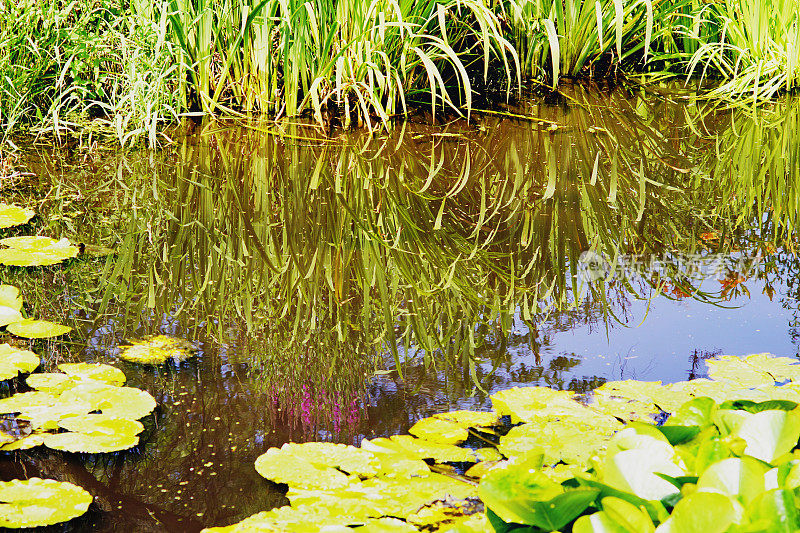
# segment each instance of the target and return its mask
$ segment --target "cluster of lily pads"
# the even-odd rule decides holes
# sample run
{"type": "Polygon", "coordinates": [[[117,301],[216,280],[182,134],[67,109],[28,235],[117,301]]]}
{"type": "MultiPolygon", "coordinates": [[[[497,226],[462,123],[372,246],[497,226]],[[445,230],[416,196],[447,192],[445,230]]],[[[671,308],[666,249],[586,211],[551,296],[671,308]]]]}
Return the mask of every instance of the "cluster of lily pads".
{"type": "Polygon", "coordinates": [[[664,385],[659,382],[620,381],[606,383],[587,396],[541,387],[513,388],[492,396],[493,413],[458,411],[420,420],[408,434],[363,441],[360,448],[332,443],[287,444],[270,449],[256,460],[256,471],[271,481],[288,485],[289,506],[260,513],[231,526],[211,528],[206,532],[285,531],[297,532],[450,531],[466,532],[553,531],[636,533],[708,533],[800,530],[800,365],[796,360],[759,354],[742,358],[725,356],[708,362],[709,378],[664,385]]]}

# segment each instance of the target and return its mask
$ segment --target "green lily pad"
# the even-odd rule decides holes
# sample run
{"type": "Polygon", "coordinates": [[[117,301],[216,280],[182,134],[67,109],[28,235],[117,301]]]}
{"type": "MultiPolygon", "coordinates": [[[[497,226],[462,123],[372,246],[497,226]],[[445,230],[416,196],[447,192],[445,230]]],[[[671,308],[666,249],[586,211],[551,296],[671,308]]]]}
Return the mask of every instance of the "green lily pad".
{"type": "Polygon", "coordinates": [[[0,447],[0,451],[6,451],[27,450],[42,445],[44,442],[45,433],[35,432],[9,443],[4,444],[0,447]]]}
{"type": "Polygon", "coordinates": [[[203,530],[202,533],[267,533],[271,532],[280,533],[288,532],[297,533],[318,533],[322,531],[333,533],[351,532],[347,525],[364,524],[365,521],[348,515],[343,509],[331,514],[327,509],[319,509],[306,506],[302,507],[295,507],[285,506],[254,515],[238,523],[228,526],[208,528],[203,530]]]}
{"type": "Polygon", "coordinates": [[[549,388],[536,386],[530,387],[514,388],[498,392],[491,397],[493,407],[499,414],[511,416],[512,423],[529,422],[542,417],[544,413],[551,415],[566,414],[585,407],[574,401],[575,392],[569,391],[562,391],[549,388]]]}
{"type": "Polygon", "coordinates": [[[31,220],[35,216],[35,212],[29,209],[11,204],[0,203],[0,229],[12,227],[25,224],[31,220]]]}
{"type": "Polygon", "coordinates": [[[28,373],[34,371],[39,365],[41,358],[31,351],[14,348],[7,343],[0,345],[0,381],[11,379],[17,376],[21,373],[28,373]]]}
{"type": "Polygon", "coordinates": [[[352,446],[341,444],[325,442],[308,442],[304,443],[286,443],[281,447],[281,451],[302,459],[321,467],[328,467],[337,468],[347,473],[364,477],[372,476],[379,473],[379,462],[374,454],[362,449],[352,446]]]}
{"type": "Polygon", "coordinates": [[[139,341],[132,342],[131,345],[123,349],[120,354],[121,359],[135,363],[151,365],[160,365],[171,359],[176,362],[180,362],[193,356],[193,350],[191,344],[184,340],[163,335],[159,335],[139,341]]]}
{"type": "Polygon", "coordinates": [[[404,521],[388,517],[386,518],[381,518],[368,520],[364,525],[353,528],[353,530],[362,533],[413,533],[419,531],[417,528],[404,521]]]}
{"type": "Polygon", "coordinates": [[[745,357],[729,356],[722,356],[706,361],[709,377],[715,380],[725,380],[735,382],[738,386],[755,387],[789,379],[795,381],[800,381],[800,365],[797,360],[785,357],[775,357],[768,354],[753,354],[745,357]]]}
{"type": "Polygon", "coordinates": [[[139,443],[139,437],[134,434],[125,433],[117,434],[89,434],[73,432],[64,432],[66,433],[47,434],[44,439],[44,445],[50,448],[70,452],[97,453],[106,453],[119,451],[131,448],[139,443]]]}
{"type": "Polygon", "coordinates": [[[433,459],[438,462],[475,462],[477,458],[472,450],[451,445],[431,442],[406,435],[396,435],[389,438],[379,438],[368,441],[368,447],[362,443],[362,448],[375,452],[386,452],[404,455],[413,459],[433,459]]]}
{"type": "Polygon", "coordinates": [[[468,430],[457,423],[432,417],[418,420],[409,430],[409,433],[419,438],[433,442],[444,444],[457,444],[466,440],[469,435],[468,430]]]}
{"type": "Polygon", "coordinates": [[[66,390],[72,388],[82,381],[81,378],[67,375],[63,373],[36,373],[28,376],[26,380],[27,385],[32,388],[42,392],[46,392],[57,395],[66,390]]]}
{"type": "Polygon", "coordinates": [[[262,476],[276,483],[285,483],[293,487],[312,489],[316,488],[321,489],[345,487],[352,480],[345,474],[331,467],[316,465],[285,450],[274,448],[270,448],[256,459],[255,464],[256,471],[262,476]]]}
{"type": "Polygon", "coordinates": [[[83,363],[63,363],[57,366],[59,370],[69,376],[74,376],[103,382],[112,385],[122,385],[126,380],[125,374],[119,369],[110,365],[98,363],[83,363]]]}
{"type": "Polygon", "coordinates": [[[67,402],[80,401],[87,402],[92,406],[92,410],[99,410],[105,415],[116,418],[124,418],[135,420],[145,417],[155,409],[157,404],[154,398],[147,392],[136,388],[113,386],[91,380],[85,380],[78,385],[66,391],[61,395],[60,400],[67,402]]]}
{"type": "Polygon", "coordinates": [[[498,414],[494,412],[484,412],[463,410],[434,414],[433,418],[454,422],[464,428],[485,428],[497,425],[499,418],[498,414]]]}
{"type": "Polygon", "coordinates": [[[55,240],[47,237],[36,236],[26,237],[11,237],[0,240],[0,244],[4,245],[9,248],[0,249],[0,264],[23,267],[52,265],[77,256],[79,252],[78,248],[70,243],[68,239],[55,240]]]}
{"type": "Polygon", "coordinates": [[[35,339],[57,337],[70,332],[73,328],[48,321],[40,320],[27,319],[17,322],[11,323],[6,326],[7,331],[12,334],[19,337],[35,339]]]}
{"type": "Polygon", "coordinates": [[[82,488],[67,482],[60,482],[49,479],[32,478],[27,480],[15,480],[0,483],[0,527],[18,528],[35,527],[51,525],[70,520],[85,513],[93,500],[92,496],[82,488]]]}

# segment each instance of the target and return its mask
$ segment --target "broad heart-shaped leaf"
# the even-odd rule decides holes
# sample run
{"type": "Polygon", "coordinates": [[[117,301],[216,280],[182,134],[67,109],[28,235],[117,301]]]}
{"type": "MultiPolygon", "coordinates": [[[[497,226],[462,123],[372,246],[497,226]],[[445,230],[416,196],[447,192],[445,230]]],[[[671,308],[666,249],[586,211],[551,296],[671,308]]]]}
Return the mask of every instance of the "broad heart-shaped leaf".
{"type": "Polygon", "coordinates": [[[602,511],[590,515],[579,517],[572,526],[572,533],[651,533],[656,529],[647,512],[625,500],[613,497],[606,497],[601,500],[602,511]]]}
{"type": "Polygon", "coordinates": [[[697,490],[713,491],[737,498],[745,505],[764,492],[767,488],[766,473],[771,469],[767,465],[751,457],[744,456],[740,458],[729,458],[711,465],[702,473],[697,482],[697,490]]]}
{"type": "Polygon", "coordinates": [[[59,399],[64,402],[85,402],[91,405],[93,410],[99,410],[104,414],[111,417],[135,420],[142,418],[152,412],[157,405],[155,400],[148,392],[135,388],[114,386],[92,380],[84,380],[74,387],[62,393],[59,399]]]}
{"type": "Polygon", "coordinates": [[[480,428],[491,427],[497,425],[499,417],[496,412],[483,412],[464,410],[434,414],[433,418],[450,421],[455,423],[465,428],[480,428]]]}
{"type": "Polygon", "coordinates": [[[360,533],[414,533],[419,531],[417,528],[403,521],[396,519],[386,517],[388,518],[381,518],[368,520],[364,525],[353,528],[351,531],[356,531],[360,533]]]}
{"type": "Polygon", "coordinates": [[[656,529],[656,533],[724,533],[736,521],[739,515],[735,502],[728,496],[718,493],[697,491],[687,496],[678,502],[669,518],[656,529]]]}
{"type": "Polygon", "coordinates": [[[646,500],[661,500],[678,492],[675,485],[655,474],[664,474],[671,477],[679,477],[686,474],[685,469],[679,465],[674,449],[654,427],[655,435],[643,434],[645,427],[629,427],[617,433],[610,443],[601,470],[601,482],[622,491],[630,492],[646,500]]]}
{"type": "Polygon", "coordinates": [[[424,505],[437,500],[462,500],[477,495],[474,486],[443,475],[432,473],[427,476],[407,479],[390,479],[383,477],[376,477],[361,481],[353,480],[346,486],[321,490],[307,490],[291,488],[287,493],[287,497],[293,506],[311,506],[318,510],[324,509],[333,514],[346,510],[348,514],[363,518],[386,516],[406,518],[415,513],[424,505]]]}
{"type": "Polygon", "coordinates": [[[608,497],[612,497],[620,499],[632,504],[638,508],[644,509],[648,514],[653,522],[661,522],[667,519],[669,515],[663,503],[657,500],[646,500],[628,492],[620,490],[590,478],[585,475],[580,475],[575,477],[581,487],[582,486],[596,489],[600,491],[598,499],[602,500],[608,497]]]}
{"type": "Polygon", "coordinates": [[[9,324],[22,321],[24,318],[20,312],[21,311],[5,306],[0,306],[0,326],[5,326],[9,324]]]}
{"type": "Polygon", "coordinates": [[[0,381],[14,378],[21,373],[29,373],[36,369],[39,365],[40,361],[39,356],[30,351],[19,349],[6,344],[0,345],[0,381]]]}
{"type": "Polygon", "coordinates": [[[0,306],[4,307],[8,307],[19,312],[22,310],[23,301],[18,288],[11,285],[0,285],[0,306]]]}
{"type": "Polygon", "coordinates": [[[752,387],[787,380],[800,381],[800,365],[796,359],[781,357],[774,357],[769,354],[752,354],[743,358],[735,356],[723,356],[706,361],[709,377],[720,381],[727,380],[735,383],[740,386],[752,387]]]}
{"type": "Polygon", "coordinates": [[[57,368],[62,372],[69,376],[77,376],[82,378],[91,379],[104,382],[110,385],[122,385],[126,380],[125,374],[117,368],[106,364],[80,362],[82,363],[65,363],[59,364],[57,368]]]}
{"type": "Polygon", "coordinates": [[[35,432],[18,440],[9,443],[3,444],[0,448],[1,451],[6,451],[25,450],[33,448],[43,444],[44,442],[45,433],[35,432]]]}
{"type": "Polygon", "coordinates": [[[7,249],[0,249],[0,264],[25,267],[36,266],[44,266],[56,264],[67,259],[76,257],[80,250],[71,244],[68,239],[57,240],[46,237],[37,236],[31,237],[11,237],[0,240],[0,244],[7,246],[7,249]]]}
{"type": "Polygon", "coordinates": [[[375,452],[395,453],[414,459],[433,459],[438,462],[475,462],[477,459],[473,451],[465,448],[461,448],[453,445],[431,442],[406,435],[395,435],[389,438],[379,438],[368,441],[368,447],[362,443],[362,448],[375,452]]]}
{"type": "Polygon", "coordinates": [[[686,400],[686,396],[675,392],[670,387],[662,385],[660,381],[654,382],[645,382],[633,380],[607,382],[595,390],[595,396],[599,402],[613,397],[620,398],[645,405],[652,405],[668,412],[675,412],[686,400]]]}
{"type": "Polygon", "coordinates": [[[48,338],[60,336],[70,332],[73,328],[48,321],[40,320],[27,319],[17,322],[11,323],[6,326],[7,331],[18,337],[29,338],[33,339],[48,338]]]}
{"type": "Polygon", "coordinates": [[[510,415],[512,423],[527,422],[541,418],[546,411],[546,415],[560,414],[585,407],[573,400],[575,393],[571,391],[562,391],[544,387],[533,386],[533,387],[514,388],[501,391],[491,397],[494,410],[503,415],[510,415]]]}
{"type": "Polygon", "coordinates": [[[490,471],[482,478],[478,488],[479,495],[488,508],[506,522],[530,525],[551,531],[560,529],[581,514],[595,499],[600,492],[595,489],[580,489],[565,491],[563,487],[551,480],[539,470],[533,469],[528,463],[512,461],[490,471]]]}
{"type": "Polygon", "coordinates": [[[243,533],[264,532],[318,533],[322,531],[333,533],[345,533],[353,531],[345,526],[368,523],[369,522],[349,515],[346,509],[340,509],[331,514],[327,509],[320,509],[307,506],[285,506],[265,512],[261,512],[233,525],[204,529],[202,533],[243,533]]]}
{"type": "Polygon", "coordinates": [[[35,212],[29,209],[11,204],[0,203],[0,229],[7,228],[24,224],[30,221],[35,216],[35,212]]]}
{"type": "Polygon", "coordinates": [[[791,451],[797,444],[800,437],[800,408],[788,412],[781,410],[769,410],[749,415],[739,427],[735,434],[747,443],[744,453],[770,463],[778,457],[791,451]]]}
{"type": "Polygon", "coordinates": [[[275,448],[270,448],[256,459],[255,466],[257,472],[262,476],[276,483],[285,483],[297,488],[318,489],[338,488],[346,486],[351,481],[348,476],[333,468],[326,466],[318,466],[287,451],[275,448]]]}
{"type": "Polygon", "coordinates": [[[27,480],[16,480],[0,483],[0,527],[20,528],[45,526],[67,521],[85,513],[93,499],[91,495],[80,487],[66,482],[60,482],[49,479],[32,478],[27,480]]]}
{"type": "Polygon", "coordinates": [[[713,417],[717,407],[716,403],[712,398],[706,397],[695,398],[685,403],[673,414],[668,418],[664,425],[673,426],[696,426],[702,428],[709,426],[713,424],[713,417]]]}
{"type": "Polygon", "coordinates": [[[106,453],[119,451],[128,449],[138,444],[139,440],[138,435],[127,433],[113,434],[109,435],[105,434],[90,434],[71,432],[49,434],[44,437],[44,445],[50,448],[70,452],[97,453],[106,453]]]}
{"type": "Polygon", "coordinates": [[[193,356],[194,353],[191,344],[185,340],[163,335],[153,336],[142,340],[132,342],[130,346],[123,348],[120,354],[120,358],[124,360],[136,363],[151,365],[159,365],[163,364],[169,360],[180,362],[193,356]]]}
{"type": "Polygon", "coordinates": [[[348,473],[365,477],[376,475],[380,470],[380,464],[376,456],[368,451],[348,445],[325,442],[307,442],[302,444],[294,443],[286,443],[281,447],[281,451],[287,453],[321,467],[337,468],[348,473]]]}
{"type": "Polygon", "coordinates": [[[766,531],[772,533],[795,533],[800,530],[800,501],[795,491],[790,490],[772,489],[761,494],[752,501],[747,507],[745,515],[746,521],[750,527],[749,531],[766,531]]]}
{"type": "Polygon", "coordinates": [[[82,433],[90,435],[108,435],[129,434],[136,435],[142,432],[144,428],[140,421],[123,418],[117,418],[102,414],[88,414],[79,416],[71,417],[59,421],[59,427],[69,431],[82,433]]]}
{"type": "Polygon", "coordinates": [[[444,444],[458,444],[466,440],[469,435],[467,429],[454,422],[431,417],[422,419],[417,422],[409,429],[409,433],[419,438],[433,442],[444,444]]]}

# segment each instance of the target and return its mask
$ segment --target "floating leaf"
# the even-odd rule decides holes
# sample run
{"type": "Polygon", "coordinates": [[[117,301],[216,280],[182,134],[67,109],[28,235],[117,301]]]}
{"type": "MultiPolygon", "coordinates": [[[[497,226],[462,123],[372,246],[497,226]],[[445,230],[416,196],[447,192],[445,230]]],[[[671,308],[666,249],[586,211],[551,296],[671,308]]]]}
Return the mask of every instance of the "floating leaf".
{"type": "Polygon", "coordinates": [[[379,462],[375,455],[365,450],[348,445],[324,442],[309,442],[301,444],[291,443],[283,444],[281,451],[305,460],[318,466],[337,468],[348,473],[365,477],[376,475],[379,471],[379,462]]]}
{"type": "Polygon", "coordinates": [[[39,366],[40,358],[34,353],[30,351],[15,348],[6,343],[0,346],[0,381],[11,379],[22,373],[28,373],[33,371],[39,366]]]}
{"type": "Polygon", "coordinates": [[[0,229],[7,228],[24,224],[28,222],[35,216],[35,212],[29,209],[13,205],[2,203],[0,203],[0,229]]]}
{"type": "Polygon", "coordinates": [[[254,515],[238,523],[229,526],[204,529],[202,533],[238,533],[271,532],[316,533],[323,530],[332,533],[338,533],[350,531],[346,526],[353,524],[362,524],[366,521],[355,518],[340,510],[332,514],[326,509],[319,509],[306,506],[300,507],[293,507],[285,506],[254,515]]]}
{"type": "Polygon", "coordinates": [[[13,451],[30,449],[43,444],[44,442],[45,433],[35,432],[12,442],[4,444],[0,447],[0,451],[13,451]]]}
{"type": "Polygon", "coordinates": [[[20,528],[46,526],[70,520],[85,513],[93,499],[91,495],[83,489],[70,483],[48,479],[32,478],[27,480],[15,480],[0,483],[0,527],[20,528]]]}
{"type": "Polygon", "coordinates": [[[369,441],[368,451],[381,451],[403,455],[416,459],[433,459],[439,462],[475,462],[477,458],[471,450],[447,444],[442,444],[419,439],[406,435],[396,435],[389,438],[379,438],[369,441]]]}
{"type": "Polygon", "coordinates": [[[98,453],[108,453],[128,449],[138,444],[139,440],[138,435],[125,433],[108,435],[104,434],[90,434],[70,432],[49,434],[44,437],[44,444],[48,447],[54,449],[71,452],[98,453]]]}
{"type": "Polygon", "coordinates": [[[431,502],[421,507],[418,511],[407,518],[407,522],[425,530],[432,530],[437,531],[455,523],[459,519],[476,513],[483,510],[483,505],[478,498],[460,500],[448,498],[431,502]]]}
{"type": "Polygon", "coordinates": [[[126,380],[125,374],[119,369],[109,365],[97,363],[63,363],[58,365],[58,369],[69,376],[77,376],[82,378],[91,379],[113,385],[122,385],[126,380]]]}
{"type": "Polygon", "coordinates": [[[380,518],[368,520],[363,526],[352,528],[359,533],[411,533],[419,531],[417,528],[401,520],[393,518],[380,518]]]}
{"type": "Polygon", "coordinates": [[[457,423],[432,417],[418,420],[409,430],[409,433],[419,438],[433,442],[444,444],[457,444],[463,442],[468,438],[469,434],[467,430],[457,423]]]}
{"type": "Polygon", "coordinates": [[[774,357],[769,354],[752,354],[743,358],[735,356],[722,356],[706,361],[709,377],[715,380],[729,380],[740,386],[753,387],[766,384],[772,384],[776,381],[783,381],[788,379],[800,382],[800,365],[796,359],[781,357],[774,357]]]}
{"type": "Polygon", "coordinates": [[[23,301],[18,288],[11,285],[0,285],[0,307],[7,307],[15,311],[20,312],[22,309],[23,301]]]}
{"type": "Polygon", "coordinates": [[[63,335],[70,332],[73,328],[48,321],[40,320],[27,319],[17,322],[11,323],[6,326],[7,331],[18,337],[29,338],[34,339],[55,337],[63,335]]]}
{"type": "Polygon", "coordinates": [[[276,483],[286,483],[292,487],[312,489],[317,488],[322,489],[343,487],[349,484],[351,480],[344,474],[334,468],[316,465],[287,451],[275,448],[270,448],[256,459],[255,466],[257,472],[262,476],[276,483]]]}
{"type": "Polygon", "coordinates": [[[483,412],[464,410],[434,414],[433,418],[449,421],[457,424],[465,428],[485,428],[495,426],[498,422],[498,414],[494,412],[483,412]]]}
{"type": "Polygon", "coordinates": [[[0,326],[5,326],[9,324],[22,321],[24,318],[20,312],[20,311],[7,306],[0,306],[0,326]]]}
{"type": "Polygon", "coordinates": [[[161,335],[158,336],[147,338],[141,341],[132,342],[131,345],[123,349],[120,354],[120,358],[124,360],[136,363],[152,365],[160,365],[171,359],[176,362],[180,362],[189,358],[193,355],[192,345],[185,340],[161,335]]]}
{"type": "Polygon", "coordinates": [[[545,387],[532,387],[514,388],[498,392],[491,397],[493,406],[498,413],[511,416],[512,423],[532,421],[542,417],[543,410],[547,410],[549,415],[564,414],[584,407],[573,400],[575,393],[571,391],[560,391],[545,387]]]}
{"type": "Polygon", "coordinates": [[[91,380],[87,380],[64,392],[60,399],[67,402],[78,401],[88,402],[92,406],[92,410],[100,410],[103,414],[116,418],[124,418],[135,420],[142,418],[152,412],[158,406],[155,400],[148,392],[132,387],[121,387],[113,386],[91,380]]]}
{"type": "Polygon", "coordinates": [[[0,250],[0,264],[28,267],[33,266],[44,266],[56,264],[67,259],[76,257],[80,250],[71,244],[68,239],[57,240],[46,237],[37,236],[31,237],[11,237],[0,240],[0,244],[7,246],[9,248],[0,250]]]}

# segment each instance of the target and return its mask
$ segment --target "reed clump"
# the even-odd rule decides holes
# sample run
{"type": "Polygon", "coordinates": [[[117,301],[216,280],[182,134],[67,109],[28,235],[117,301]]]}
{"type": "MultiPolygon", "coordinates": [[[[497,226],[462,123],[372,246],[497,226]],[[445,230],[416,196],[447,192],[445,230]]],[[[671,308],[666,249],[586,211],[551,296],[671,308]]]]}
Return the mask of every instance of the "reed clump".
{"type": "Polygon", "coordinates": [[[87,125],[87,118],[111,131],[125,144],[144,138],[156,145],[165,125],[187,115],[231,115],[312,116],[320,125],[379,127],[423,104],[436,115],[444,110],[468,116],[487,90],[505,100],[517,94],[529,81],[556,90],[562,77],[606,79],[636,73],[646,80],[683,76],[719,80],[707,95],[721,102],[763,102],[797,88],[800,80],[799,0],[594,0],[238,0],[115,0],[101,4],[87,0],[24,0],[0,3],[0,121],[5,135],[24,130],[61,134],[87,125]]]}

